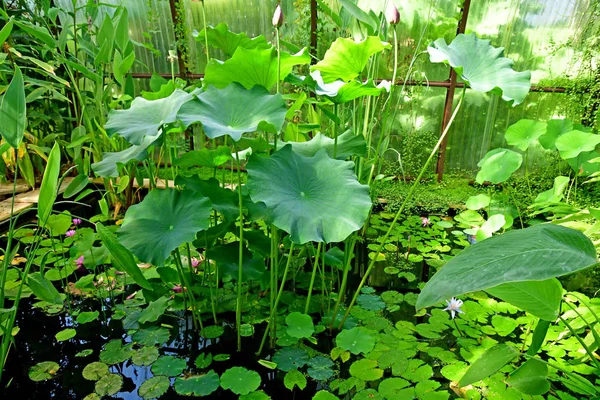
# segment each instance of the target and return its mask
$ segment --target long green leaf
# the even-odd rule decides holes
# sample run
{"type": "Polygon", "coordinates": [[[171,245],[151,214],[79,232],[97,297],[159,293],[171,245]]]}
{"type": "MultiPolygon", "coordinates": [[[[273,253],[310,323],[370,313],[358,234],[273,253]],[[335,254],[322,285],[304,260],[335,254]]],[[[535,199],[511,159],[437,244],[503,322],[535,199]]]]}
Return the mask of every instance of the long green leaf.
{"type": "Polygon", "coordinates": [[[38,217],[40,226],[44,226],[51,213],[53,206],[57,196],[57,191],[58,179],[60,171],[60,161],[61,157],[60,150],[58,143],[55,143],[48,158],[48,162],[43,176],[38,203],[38,217]]]}
{"type": "Polygon", "coordinates": [[[49,303],[59,305],[63,305],[63,300],[60,294],[57,289],[53,286],[52,282],[48,280],[41,273],[37,272],[28,275],[27,280],[27,285],[35,295],[40,299],[49,303]]]}
{"type": "Polygon", "coordinates": [[[360,8],[360,7],[350,0],[339,0],[341,5],[351,14],[358,20],[364,23],[371,28],[369,34],[372,34],[376,29],[377,31],[378,21],[371,16],[360,8]]]}
{"type": "Polygon", "coordinates": [[[10,35],[11,32],[14,25],[14,23],[12,19],[10,19],[6,25],[0,31],[0,45],[1,45],[7,40],[10,35]]]}
{"type": "Polygon", "coordinates": [[[552,322],[544,320],[539,320],[532,337],[532,342],[527,351],[527,354],[533,356],[539,351],[544,341],[550,325],[552,322]]]}
{"type": "Polygon", "coordinates": [[[26,105],[23,76],[19,67],[17,66],[13,77],[5,93],[0,106],[0,133],[3,137],[13,148],[17,149],[22,141],[24,135],[26,120],[26,105]]]}
{"type": "Polygon", "coordinates": [[[146,289],[153,290],[153,288],[144,276],[135,261],[132,253],[119,243],[115,235],[107,228],[100,223],[96,223],[96,229],[102,242],[110,252],[112,265],[119,271],[129,274],[137,284],[146,289]]]}
{"type": "Polygon", "coordinates": [[[474,362],[461,379],[459,383],[459,387],[463,387],[479,381],[488,377],[499,370],[519,355],[518,351],[511,347],[505,344],[498,344],[488,350],[478,359],[474,362]]]}
{"type": "Polygon", "coordinates": [[[443,266],[424,287],[417,300],[416,308],[420,309],[432,306],[444,300],[467,293],[488,289],[505,283],[531,281],[540,281],[562,276],[588,268],[597,263],[596,251],[592,242],[579,231],[556,225],[544,224],[525,229],[511,231],[499,236],[490,238],[466,249],[443,266]]]}
{"type": "Polygon", "coordinates": [[[486,290],[490,294],[507,302],[544,320],[552,321],[557,319],[560,311],[560,306],[562,299],[562,287],[560,283],[557,279],[549,279],[551,280],[539,281],[513,282],[500,285],[486,290]]]}

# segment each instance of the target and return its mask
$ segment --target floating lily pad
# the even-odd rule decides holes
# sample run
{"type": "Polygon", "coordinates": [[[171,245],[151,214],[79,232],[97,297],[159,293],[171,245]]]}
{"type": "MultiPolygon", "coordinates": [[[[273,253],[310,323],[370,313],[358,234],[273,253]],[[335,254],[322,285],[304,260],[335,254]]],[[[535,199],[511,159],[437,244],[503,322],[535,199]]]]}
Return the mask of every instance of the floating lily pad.
{"type": "Polygon", "coordinates": [[[305,389],[307,382],[306,377],[300,372],[296,370],[292,370],[287,372],[284,378],[284,384],[286,388],[293,391],[295,386],[296,386],[301,390],[305,389]]]}
{"type": "Polygon", "coordinates": [[[118,338],[107,343],[104,348],[100,353],[100,360],[105,363],[109,365],[117,364],[125,361],[129,359],[135,352],[131,348],[132,345],[123,346],[122,341],[118,338]]]}
{"type": "Polygon", "coordinates": [[[169,302],[169,298],[165,296],[158,299],[149,303],[148,307],[143,310],[138,319],[139,324],[140,323],[155,322],[163,315],[167,308],[169,302]]]}
{"type": "Polygon", "coordinates": [[[132,359],[133,364],[140,366],[149,366],[157,360],[159,356],[159,352],[157,348],[153,346],[144,346],[138,350],[133,354],[132,359]]]}
{"type": "Polygon", "coordinates": [[[82,372],[82,376],[87,380],[96,381],[109,373],[109,368],[105,363],[101,362],[93,362],[85,366],[82,372]]]}
{"type": "Polygon", "coordinates": [[[224,328],[221,326],[217,325],[214,325],[205,327],[203,328],[200,335],[207,339],[214,339],[220,337],[224,332],[224,328]]]}
{"type": "Polygon", "coordinates": [[[153,399],[157,398],[163,395],[167,391],[170,386],[170,379],[166,376],[155,376],[145,381],[140,387],[138,391],[139,396],[146,400],[153,399]]]}
{"type": "Polygon", "coordinates": [[[402,398],[402,390],[410,386],[410,382],[400,378],[388,378],[381,381],[378,388],[379,393],[383,396],[388,399],[402,398]]]}
{"type": "Polygon", "coordinates": [[[92,312],[82,312],[78,315],[76,319],[77,323],[81,324],[85,324],[93,321],[97,319],[99,315],[99,311],[94,311],[92,312]]]}
{"type": "Polygon", "coordinates": [[[306,338],[311,337],[314,332],[314,326],[311,316],[297,312],[293,312],[286,316],[286,323],[288,326],[286,331],[289,336],[296,338],[306,338]]]}
{"type": "Polygon", "coordinates": [[[224,372],[221,377],[221,387],[230,390],[234,393],[240,395],[247,394],[255,390],[260,386],[261,380],[260,376],[257,372],[241,367],[233,367],[224,372]]]}
{"type": "Polygon", "coordinates": [[[186,377],[181,377],[177,378],[174,385],[175,391],[179,394],[187,396],[208,396],[219,388],[219,376],[212,370],[203,375],[197,375],[186,377]]]}
{"type": "Polygon", "coordinates": [[[202,353],[196,358],[195,363],[196,367],[200,369],[204,369],[209,367],[212,363],[213,359],[213,357],[211,353],[202,353]]]}
{"type": "Polygon", "coordinates": [[[31,380],[36,382],[48,380],[53,378],[60,368],[59,364],[52,362],[49,361],[45,362],[41,362],[37,364],[30,368],[28,376],[31,380]]]}
{"type": "Polygon", "coordinates": [[[151,371],[155,375],[173,376],[177,376],[181,374],[186,368],[187,364],[186,360],[181,358],[170,356],[162,356],[157,359],[152,365],[151,371]]]}
{"type": "Polygon", "coordinates": [[[384,301],[382,301],[381,297],[377,295],[369,294],[362,294],[357,297],[357,302],[359,306],[367,310],[374,311],[378,311],[384,309],[386,305],[384,301]]]}
{"type": "Polygon", "coordinates": [[[75,354],[75,357],[80,358],[88,357],[89,355],[93,354],[94,350],[92,349],[85,349],[75,354]]]}
{"type": "Polygon", "coordinates": [[[95,387],[95,391],[98,395],[103,396],[112,396],[118,392],[121,388],[123,384],[123,379],[121,375],[111,373],[111,374],[104,375],[101,379],[97,381],[95,387]]]}
{"type": "Polygon", "coordinates": [[[383,375],[384,370],[377,368],[378,364],[376,360],[362,359],[354,362],[350,367],[350,374],[355,377],[367,381],[374,381],[380,379],[383,375]]]}
{"type": "Polygon", "coordinates": [[[307,370],[308,375],[312,378],[319,381],[325,381],[333,376],[334,372],[331,368],[334,364],[330,358],[322,356],[318,356],[311,359],[308,363],[309,367],[307,370]]]}
{"type": "Polygon", "coordinates": [[[288,347],[284,347],[275,353],[273,357],[273,361],[277,364],[278,369],[284,371],[288,371],[297,369],[302,367],[308,362],[309,358],[307,353],[304,349],[288,347]]]}
{"type": "Polygon", "coordinates": [[[170,337],[169,330],[163,327],[153,326],[138,330],[133,336],[133,340],[138,343],[142,345],[150,346],[157,345],[161,345],[168,341],[170,337]]]}
{"type": "Polygon", "coordinates": [[[342,349],[350,351],[353,354],[368,353],[375,347],[375,340],[371,335],[368,329],[361,327],[355,327],[355,328],[342,330],[336,337],[336,345],[342,349]]]}
{"type": "Polygon", "coordinates": [[[71,328],[69,328],[61,331],[56,334],[55,337],[57,341],[65,341],[70,339],[76,336],[76,330],[71,328]]]}

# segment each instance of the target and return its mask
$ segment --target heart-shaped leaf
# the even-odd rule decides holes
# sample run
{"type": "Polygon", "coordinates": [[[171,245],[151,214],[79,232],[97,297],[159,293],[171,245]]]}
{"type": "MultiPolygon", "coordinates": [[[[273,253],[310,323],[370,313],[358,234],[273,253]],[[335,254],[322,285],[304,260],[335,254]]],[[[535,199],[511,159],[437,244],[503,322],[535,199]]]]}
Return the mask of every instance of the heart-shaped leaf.
{"type": "Polygon", "coordinates": [[[531,75],[529,71],[517,72],[512,69],[513,61],[503,56],[504,49],[491,46],[489,40],[480,39],[472,32],[471,34],[459,34],[449,46],[443,38],[438,39],[429,46],[427,50],[430,56],[430,61],[434,63],[444,62],[452,66],[459,76],[469,84],[472,89],[483,93],[492,92],[498,94],[506,101],[512,102],[513,107],[523,102],[531,87],[531,75]]]}
{"type": "Polygon", "coordinates": [[[522,163],[523,159],[522,155],[511,150],[499,148],[499,149],[490,150],[478,164],[481,169],[476,176],[476,182],[481,184],[487,181],[496,184],[503,182],[509,179],[512,174],[519,169],[522,163]]]}
{"type": "MultiPolygon", "coordinates": [[[[224,62],[213,59],[209,63],[206,68],[204,82],[208,85],[212,85],[218,88],[224,88],[234,82],[241,84],[247,89],[251,89],[258,84],[270,91],[276,84],[278,79],[277,74],[278,67],[277,52],[273,47],[265,49],[258,48],[250,49],[246,49],[242,47],[238,47],[232,57],[228,60],[224,62]]],[[[281,52],[280,64],[280,80],[284,79],[291,73],[294,66],[297,65],[308,64],[311,60],[306,48],[298,53],[293,55],[286,52],[281,52]]]]}
{"type": "Polygon", "coordinates": [[[520,230],[511,231],[483,241],[467,248],[444,265],[427,283],[418,297],[416,308],[420,309],[434,305],[444,300],[467,293],[489,289],[505,283],[529,281],[541,281],[565,275],[582,270],[596,264],[596,254],[594,244],[581,232],[558,225],[543,224],[520,230]]]}
{"type": "Polygon", "coordinates": [[[186,360],[182,358],[178,358],[173,356],[162,356],[157,359],[152,365],[151,371],[154,375],[175,376],[179,375],[186,369],[187,365],[186,360]]]}
{"type": "Polygon", "coordinates": [[[322,79],[324,83],[331,83],[340,80],[348,82],[358,77],[364,70],[371,56],[391,47],[389,43],[382,42],[380,38],[375,36],[370,36],[362,41],[356,41],[351,38],[337,38],[327,51],[322,61],[311,67],[311,71],[320,71],[322,79]]]}
{"type": "Polygon", "coordinates": [[[288,315],[285,320],[288,326],[286,331],[289,336],[297,338],[306,338],[311,337],[314,332],[314,325],[312,319],[309,315],[303,314],[299,312],[293,312],[288,315]]]}
{"type": "Polygon", "coordinates": [[[269,158],[263,158],[253,155],[247,166],[249,173],[247,186],[253,202],[265,202],[275,226],[289,233],[292,241],[301,244],[311,241],[325,242],[329,243],[342,241],[353,232],[361,228],[367,218],[371,205],[368,186],[359,183],[353,171],[353,163],[331,159],[323,149],[312,157],[305,157],[293,151],[291,146],[287,145],[269,158]],[[274,175],[280,178],[273,179],[274,175]]]}
{"type": "Polygon", "coordinates": [[[159,130],[163,125],[175,122],[177,118],[177,114],[182,105],[188,101],[192,100],[193,96],[178,88],[168,97],[161,99],[149,101],[141,97],[134,99],[129,109],[123,110],[114,110],[110,112],[105,128],[110,137],[116,134],[123,137],[130,143],[137,145],[142,145],[145,137],[153,137],[156,139],[160,134],[159,130]]]}
{"type": "Polygon", "coordinates": [[[589,132],[585,132],[577,130],[573,130],[562,135],[555,141],[555,145],[559,152],[562,159],[569,159],[578,157],[581,153],[586,152],[593,151],[600,142],[600,135],[594,134],[589,132]]]}
{"type": "Polygon", "coordinates": [[[342,349],[350,351],[353,354],[367,353],[374,349],[375,344],[375,340],[371,335],[368,329],[361,327],[354,327],[356,328],[342,330],[336,337],[336,345],[342,349]]]}
{"type": "Polygon", "coordinates": [[[206,42],[213,47],[222,50],[226,56],[230,57],[234,54],[238,47],[241,47],[249,50],[257,48],[267,48],[272,46],[267,42],[264,36],[261,35],[250,39],[244,32],[236,34],[230,31],[226,23],[220,23],[215,27],[209,26],[206,30],[204,29],[196,34],[196,41],[200,42],[203,46],[206,42]]]}
{"type": "Polygon", "coordinates": [[[281,128],[285,119],[286,110],[285,103],[280,94],[270,95],[267,90],[259,86],[254,87],[248,90],[235,82],[223,89],[218,89],[214,86],[210,86],[194,100],[181,107],[178,117],[187,127],[196,122],[201,122],[206,135],[212,139],[226,135],[231,136],[235,141],[239,141],[243,134],[261,129],[271,132],[278,132],[281,128]]]}
{"type": "Polygon", "coordinates": [[[514,146],[524,151],[537,141],[542,135],[546,134],[547,130],[547,125],[545,122],[541,122],[529,119],[522,119],[510,126],[509,126],[505,134],[506,141],[509,145],[514,146]]]}
{"type": "Polygon", "coordinates": [[[126,214],[122,225],[118,232],[119,239],[123,246],[129,249],[142,261],[161,266],[172,250],[184,243],[193,241],[197,232],[208,228],[212,208],[210,200],[191,190],[164,189],[151,191],[142,202],[129,208],[126,214]]]}

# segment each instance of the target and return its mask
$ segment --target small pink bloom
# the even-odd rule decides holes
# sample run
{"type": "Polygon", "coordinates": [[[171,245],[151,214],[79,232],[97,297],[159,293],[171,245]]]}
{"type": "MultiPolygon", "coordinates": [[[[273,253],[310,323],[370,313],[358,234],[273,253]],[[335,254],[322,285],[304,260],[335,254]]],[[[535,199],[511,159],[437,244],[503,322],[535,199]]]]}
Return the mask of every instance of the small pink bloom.
{"type": "Polygon", "coordinates": [[[191,264],[193,268],[197,268],[199,266],[200,262],[200,260],[195,257],[192,257],[191,260],[191,264]]]}
{"type": "Polygon", "coordinates": [[[399,23],[400,19],[400,15],[398,10],[395,6],[391,0],[389,0],[387,8],[385,14],[387,20],[390,25],[395,25],[399,23]]]}
{"type": "Polygon", "coordinates": [[[428,226],[430,223],[430,221],[428,217],[421,217],[422,225],[424,227],[428,226]]]}
{"type": "Polygon", "coordinates": [[[182,288],[181,285],[175,285],[172,289],[172,291],[176,293],[180,293],[182,292],[182,288]]]}
{"type": "Polygon", "coordinates": [[[83,255],[76,259],[75,261],[78,270],[83,270],[84,268],[84,257],[83,255]]]}
{"type": "Polygon", "coordinates": [[[82,222],[82,220],[78,218],[73,218],[72,221],[73,225],[77,226],[81,224],[82,222]]]}
{"type": "Polygon", "coordinates": [[[75,235],[76,233],[76,231],[72,229],[70,230],[68,230],[65,234],[66,237],[71,237],[75,235]]]}

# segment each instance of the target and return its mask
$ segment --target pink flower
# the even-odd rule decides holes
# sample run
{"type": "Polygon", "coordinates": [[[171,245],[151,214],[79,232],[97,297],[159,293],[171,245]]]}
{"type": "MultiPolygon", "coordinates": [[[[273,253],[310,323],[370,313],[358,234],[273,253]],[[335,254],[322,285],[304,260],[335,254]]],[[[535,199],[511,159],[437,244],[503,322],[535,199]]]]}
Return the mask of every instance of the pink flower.
{"type": "Polygon", "coordinates": [[[66,238],[67,237],[71,237],[75,235],[76,233],[77,232],[73,229],[69,230],[65,233],[66,238]]]}
{"type": "Polygon", "coordinates": [[[280,4],[278,4],[272,18],[272,25],[277,28],[279,28],[282,26],[283,22],[284,19],[282,10],[280,4]]]}
{"type": "Polygon", "coordinates": [[[182,291],[182,289],[181,285],[174,285],[176,286],[172,287],[172,291],[176,293],[181,293],[182,291]]]}
{"type": "Polygon", "coordinates": [[[427,217],[421,217],[422,225],[424,227],[428,226],[430,222],[429,218],[427,217]]]}
{"type": "Polygon", "coordinates": [[[398,9],[396,8],[391,0],[389,0],[387,8],[385,14],[387,20],[390,25],[395,25],[399,23],[400,19],[400,15],[398,9]]]}
{"type": "Polygon", "coordinates": [[[191,264],[193,268],[197,268],[199,266],[200,262],[200,260],[195,257],[192,257],[191,260],[191,264]]]}
{"type": "Polygon", "coordinates": [[[77,264],[77,269],[80,270],[84,269],[84,256],[82,255],[77,259],[75,260],[76,266],[77,264]]]}
{"type": "Polygon", "coordinates": [[[82,222],[82,220],[78,218],[73,218],[72,221],[73,225],[77,226],[81,224],[82,222]]]}

